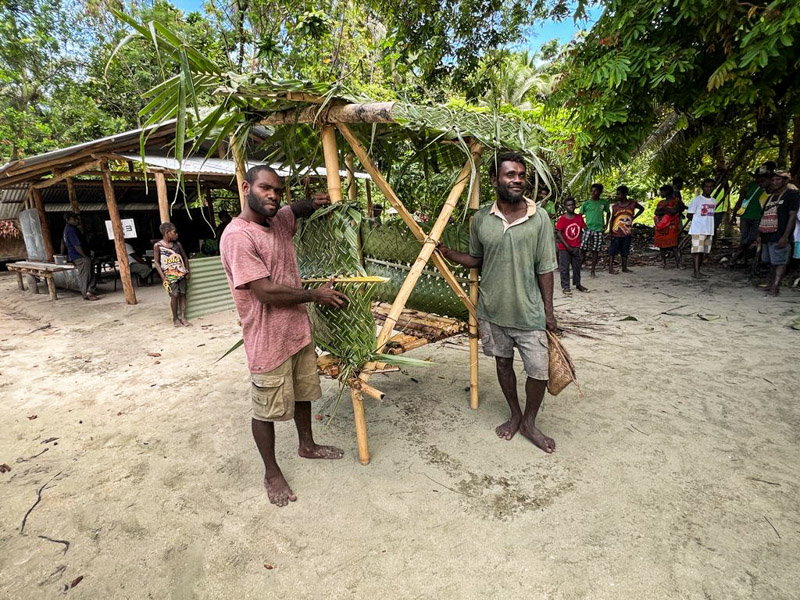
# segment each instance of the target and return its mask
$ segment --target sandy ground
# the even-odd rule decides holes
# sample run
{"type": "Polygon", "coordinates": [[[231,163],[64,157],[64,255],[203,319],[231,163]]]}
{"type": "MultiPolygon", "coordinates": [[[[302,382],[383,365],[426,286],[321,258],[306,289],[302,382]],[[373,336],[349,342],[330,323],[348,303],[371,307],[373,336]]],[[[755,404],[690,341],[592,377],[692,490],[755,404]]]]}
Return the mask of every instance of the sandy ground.
{"type": "MultiPolygon", "coordinates": [[[[0,593],[5,598],[308,598],[787,599],[800,597],[800,485],[800,415],[797,362],[798,333],[787,326],[800,312],[800,295],[787,289],[779,300],[769,300],[735,276],[717,271],[707,282],[692,282],[689,272],[642,267],[631,275],[602,275],[586,282],[593,292],[555,300],[561,319],[595,324],[578,330],[594,338],[566,335],[586,396],[579,398],[573,385],[557,398],[547,397],[539,426],[558,441],[557,453],[548,457],[519,436],[510,442],[499,441],[492,431],[507,415],[490,359],[481,357],[482,408],[473,412],[467,406],[468,356],[465,339],[419,349],[414,356],[433,359],[438,366],[374,379],[387,400],[366,403],[373,463],[363,468],[356,460],[352,413],[346,401],[329,428],[315,421],[317,439],[345,448],[344,461],[305,461],[297,457],[292,424],[279,425],[279,459],[300,500],[283,510],[270,506],[261,483],[262,467],[250,435],[246,370],[241,352],[214,362],[238,337],[232,312],[196,319],[194,328],[173,330],[161,289],[139,289],[140,305],[126,307],[119,292],[92,304],[69,294],[55,303],[17,291],[15,278],[0,275],[0,393],[3,418],[0,433],[0,461],[12,469],[0,476],[0,593]],[[21,521],[38,496],[42,493],[21,534],[21,521]],[[83,580],[67,592],[63,589],[81,575],[83,580]],[[706,322],[696,314],[720,316],[706,322]]],[[[316,412],[329,415],[337,386],[328,380],[316,412]]]]}

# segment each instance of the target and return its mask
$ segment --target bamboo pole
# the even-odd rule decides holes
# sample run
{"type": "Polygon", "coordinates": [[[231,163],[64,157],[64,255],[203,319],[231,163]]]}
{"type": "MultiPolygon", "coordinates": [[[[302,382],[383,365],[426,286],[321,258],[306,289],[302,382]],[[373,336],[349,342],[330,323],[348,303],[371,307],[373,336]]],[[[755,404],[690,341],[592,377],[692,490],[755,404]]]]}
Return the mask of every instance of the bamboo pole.
{"type": "Polygon", "coordinates": [[[342,202],[341,181],[339,170],[339,166],[338,153],[335,136],[335,127],[325,124],[322,128],[322,143],[327,176],[326,176],[328,192],[332,203],[342,202]]]}
{"type": "MultiPolygon", "coordinates": [[[[470,367],[470,409],[477,410],[479,406],[479,358],[478,337],[477,316],[475,312],[470,312],[468,321],[469,329],[468,333],[469,343],[470,367]]],[[[474,162],[474,171],[475,177],[473,181],[472,193],[469,202],[469,209],[476,210],[480,208],[480,172],[478,162],[474,162]]],[[[469,273],[470,284],[469,285],[470,299],[477,307],[479,291],[479,269],[473,267],[469,273]]],[[[470,233],[472,225],[472,217],[470,217],[470,233]]]]}
{"type": "MultiPolygon", "coordinates": [[[[338,127],[364,168],[392,206],[396,209],[404,222],[418,241],[424,242],[427,236],[422,229],[387,182],[367,153],[363,146],[353,134],[347,125],[339,124],[338,127]]],[[[461,287],[456,278],[443,258],[440,254],[434,253],[432,258],[435,265],[445,280],[470,313],[475,313],[475,306],[461,287]]]]}
{"type": "Polygon", "coordinates": [[[354,413],[354,420],[356,431],[357,444],[359,461],[364,466],[368,465],[370,461],[366,420],[363,402],[363,394],[361,390],[351,386],[351,394],[354,413]]]}
{"type": "Polygon", "coordinates": [[[243,189],[243,184],[245,180],[245,160],[239,147],[236,139],[231,135],[230,143],[235,165],[235,171],[240,202],[240,210],[244,211],[246,200],[243,189]]]}
{"type": "Polygon", "coordinates": [[[435,250],[444,229],[458,201],[469,181],[473,166],[473,156],[480,154],[480,147],[477,143],[473,142],[470,149],[471,155],[461,170],[430,233],[425,239],[418,257],[408,274],[395,299],[390,312],[387,316],[378,337],[377,346],[380,350],[390,337],[394,326],[398,319],[425,266],[435,250]]]}
{"type": "MultiPolygon", "coordinates": [[[[161,223],[169,223],[170,221],[169,204],[168,193],[165,174],[159,171],[155,173],[156,184],[158,199],[158,203],[161,223]]],[[[105,175],[104,177],[104,183],[105,181],[105,175]]]]}
{"type": "Polygon", "coordinates": [[[357,184],[355,177],[354,162],[353,153],[347,153],[345,159],[347,171],[347,194],[350,202],[356,202],[358,193],[357,184]]]}
{"type": "Polygon", "coordinates": [[[117,261],[119,266],[120,276],[127,305],[135,305],[137,302],[135,292],[132,281],[128,257],[125,246],[124,234],[119,211],[116,201],[113,185],[109,171],[107,162],[103,161],[101,165],[102,171],[102,180],[105,197],[112,225],[117,261]]]}
{"type": "Polygon", "coordinates": [[[40,190],[35,187],[31,187],[30,189],[33,201],[39,217],[43,242],[46,258],[46,262],[53,262],[54,249],[48,222],[40,190]]]}
{"type": "Polygon", "coordinates": [[[314,123],[321,119],[328,124],[351,123],[390,123],[395,121],[391,115],[395,102],[380,102],[378,103],[352,104],[334,104],[325,112],[320,110],[319,106],[312,106],[275,112],[262,120],[259,124],[268,126],[287,125],[298,123],[314,123]]]}

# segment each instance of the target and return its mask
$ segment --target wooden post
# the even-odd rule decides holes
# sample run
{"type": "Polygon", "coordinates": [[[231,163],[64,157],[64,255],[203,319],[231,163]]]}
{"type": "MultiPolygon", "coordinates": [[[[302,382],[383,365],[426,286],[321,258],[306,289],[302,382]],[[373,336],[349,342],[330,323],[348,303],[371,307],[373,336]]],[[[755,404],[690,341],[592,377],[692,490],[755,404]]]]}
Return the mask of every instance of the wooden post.
{"type": "Polygon", "coordinates": [[[391,336],[392,330],[398,319],[425,266],[433,253],[445,227],[460,197],[469,181],[473,166],[473,156],[480,153],[480,148],[477,143],[473,143],[470,149],[472,154],[469,158],[457,177],[455,185],[450,192],[440,213],[430,233],[425,239],[418,257],[408,274],[395,299],[378,336],[377,346],[380,351],[391,336]]]}
{"type": "Polygon", "coordinates": [[[158,171],[155,174],[156,186],[157,190],[160,219],[161,223],[170,223],[169,203],[167,186],[164,172],[158,171]]]}
{"type": "Polygon", "coordinates": [[[233,155],[237,185],[240,201],[240,210],[244,211],[246,200],[243,189],[243,184],[245,180],[246,171],[245,164],[245,159],[238,145],[237,139],[231,135],[230,142],[230,146],[233,155]]]}
{"type": "Polygon", "coordinates": [[[137,303],[136,297],[132,281],[128,256],[125,247],[124,234],[119,211],[107,162],[103,161],[101,165],[103,188],[114,235],[114,239],[117,261],[119,265],[120,277],[127,304],[134,305],[137,303]]]}
{"type": "Polygon", "coordinates": [[[211,192],[211,188],[205,188],[204,193],[209,216],[209,220],[213,227],[215,224],[215,211],[211,192]]]}
{"type": "Polygon", "coordinates": [[[52,273],[46,273],[45,277],[50,299],[52,301],[57,301],[57,293],[53,275],[52,273]]]}
{"type": "Polygon", "coordinates": [[[42,199],[41,192],[38,188],[31,188],[32,198],[38,214],[41,226],[41,229],[46,257],[46,262],[52,262],[53,260],[54,250],[46,214],[42,199]]]}
{"type": "Polygon", "coordinates": [[[354,159],[352,153],[347,153],[345,159],[347,171],[347,188],[348,198],[350,202],[357,202],[357,186],[354,167],[354,159]]]}
{"type": "Polygon", "coordinates": [[[80,209],[74,185],[74,182],[72,178],[67,178],[66,182],[68,193],[68,197],[72,212],[78,214],[80,213],[80,209]]]}
{"type": "MultiPolygon", "coordinates": [[[[392,206],[397,210],[399,215],[419,242],[424,242],[426,238],[425,233],[404,205],[375,165],[362,145],[347,126],[339,123],[338,127],[364,168],[392,206]]],[[[455,294],[470,312],[474,312],[475,308],[441,255],[435,252],[432,258],[433,262],[455,294]]]]}
{"type": "Polygon", "coordinates": [[[322,128],[322,144],[325,163],[328,192],[332,203],[342,202],[341,181],[339,171],[339,166],[338,153],[335,136],[335,130],[333,126],[325,124],[322,128]]]}
{"type": "MultiPolygon", "coordinates": [[[[470,356],[470,409],[477,410],[479,406],[479,377],[478,364],[479,358],[478,337],[477,316],[475,312],[470,312],[468,321],[469,327],[468,331],[470,356]]],[[[473,164],[473,172],[474,176],[471,195],[469,202],[469,209],[476,210],[480,208],[480,174],[479,161],[475,160],[473,164]]],[[[479,290],[479,269],[474,268],[469,271],[470,282],[469,286],[470,296],[473,305],[477,306],[479,290]]],[[[470,231],[472,223],[472,216],[470,222],[470,231]]]]}

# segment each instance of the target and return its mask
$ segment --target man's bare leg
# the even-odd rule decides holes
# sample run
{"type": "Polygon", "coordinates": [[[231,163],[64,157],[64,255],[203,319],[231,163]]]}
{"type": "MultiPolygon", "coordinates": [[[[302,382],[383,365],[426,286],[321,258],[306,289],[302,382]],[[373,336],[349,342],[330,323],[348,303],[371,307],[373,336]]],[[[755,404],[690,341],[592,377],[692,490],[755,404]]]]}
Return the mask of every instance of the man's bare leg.
{"type": "MultiPolygon", "coordinates": [[[[683,268],[683,267],[681,259],[681,253],[680,248],[677,246],[673,248],[673,252],[676,263],[676,267],[680,269],[683,268]]],[[[666,261],[665,259],[665,263],[666,265],[666,261]]]]}
{"type": "Polygon", "coordinates": [[[526,381],[526,403],[525,412],[519,430],[522,435],[531,441],[538,447],[546,453],[553,453],[556,447],[555,440],[545,435],[536,427],[535,422],[539,409],[543,400],[547,382],[546,380],[539,380],[528,377],[526,381]]]}
{"type": "Polygon", "coordinates": [[[326,446],[318,445],[314,442],[311,424],[311,402],[295,402],[295,414],[294,419],[298,434],[299,442],[298,455],[305,458],[322,459],[341,459],[343,456],[343,450],[332,446],[326,446]]]}
{"type": "Polygon", "coordinates": [[[786,265],[777,265],[771,269],[771,280],[766,292],[767,295],[772,296],[778,296],[780,292],[780,286],[786,271],[786,265]]]}
{"type": "Polygon", "coordinates": [[[523,417],[518,398],[517,391],[517,381],[513,366],[513,358],[508,358],[496,357],[496,370],[499,383],[511,411],[511,419],[496,427],[495,431],[498,437],[507,440],[511,440],[519,429],[523,417]]]}
{"type": "Polygon", "coordinates": [[[628,267],[628,257],[623,255],[621,259],[622,263],[622,272],[625,273],[632,273],[632,272],[628,267]]]}
{"type": "Polygon", "coordinates": [[[592,255],[592,262],[590,274],[591,278],[596,276],[596,268],[599,258],[599,252],[593,250],[592,255]]]}
{"type": "Polygon", "coordinates": [[[274,423],[251,419],[252,432],[257,447],[264,463],[265,469],[264,483],[270,502],[280,507],[286,506],[290,502],[296,501],[296,497],[286,481],[276,461],[275,454],[275,440],[274,423]]]}

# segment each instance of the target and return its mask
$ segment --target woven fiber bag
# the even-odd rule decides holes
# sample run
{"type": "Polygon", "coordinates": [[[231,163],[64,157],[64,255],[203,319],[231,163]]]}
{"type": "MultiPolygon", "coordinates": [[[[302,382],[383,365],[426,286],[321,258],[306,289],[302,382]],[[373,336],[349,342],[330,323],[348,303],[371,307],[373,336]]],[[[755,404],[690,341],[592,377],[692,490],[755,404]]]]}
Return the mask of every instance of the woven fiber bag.
{"type": "Polygon", "coordinates": [[[547,387],[548,391],[552,396],[556,396],[571,383],[575,383],[581,396],[583,396],[577,381],[574,365],[569,354],[559,339],[554,333],[547,331],[549,356],[549,371],[547,387]]]}

